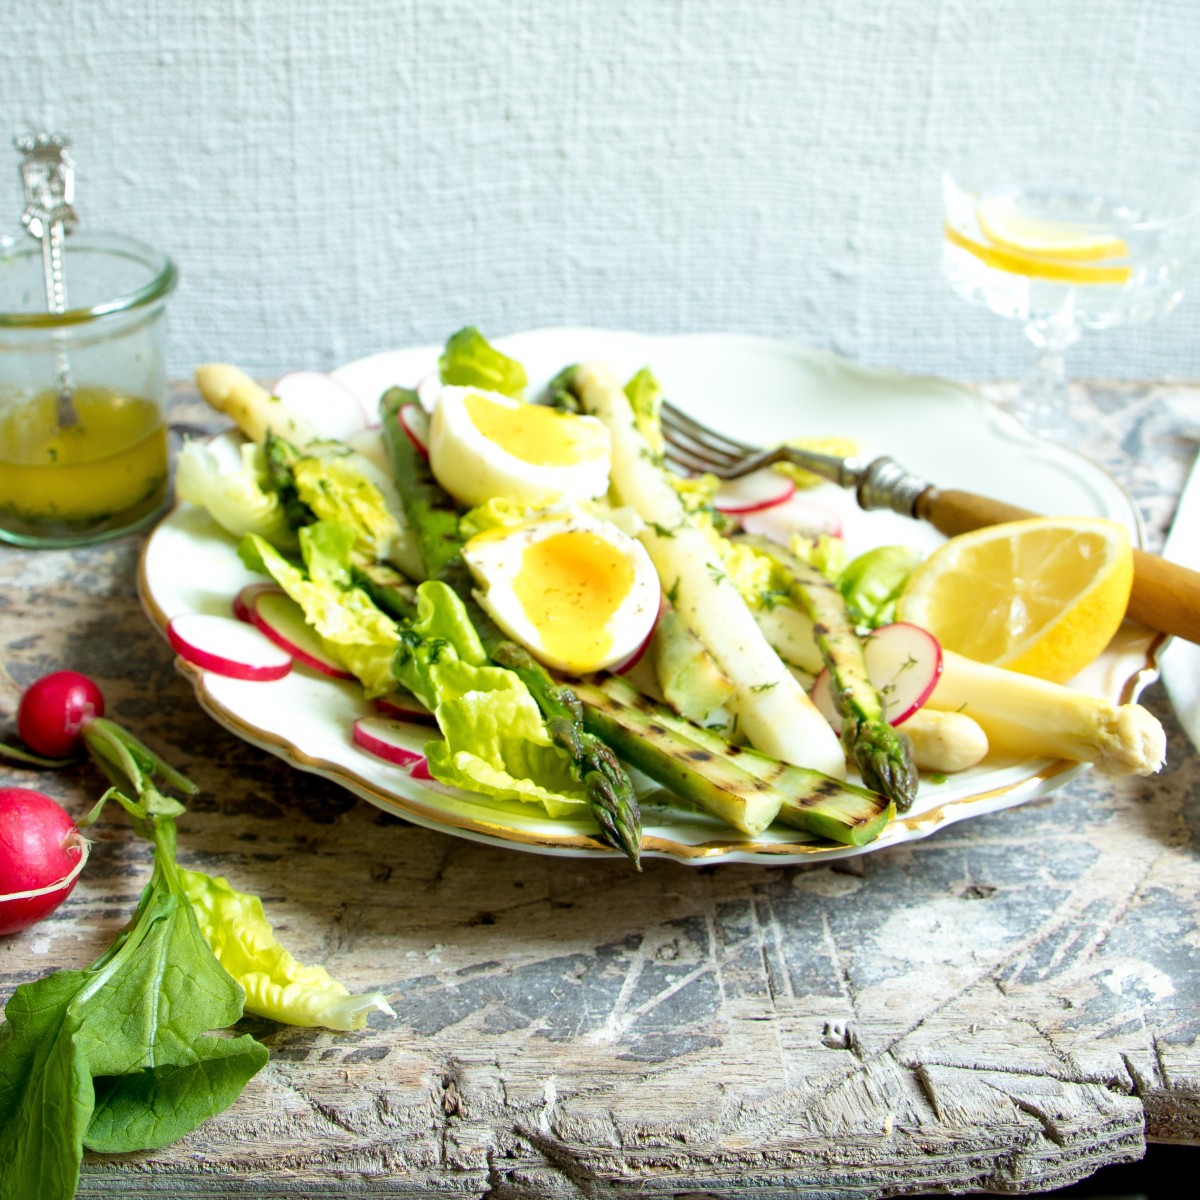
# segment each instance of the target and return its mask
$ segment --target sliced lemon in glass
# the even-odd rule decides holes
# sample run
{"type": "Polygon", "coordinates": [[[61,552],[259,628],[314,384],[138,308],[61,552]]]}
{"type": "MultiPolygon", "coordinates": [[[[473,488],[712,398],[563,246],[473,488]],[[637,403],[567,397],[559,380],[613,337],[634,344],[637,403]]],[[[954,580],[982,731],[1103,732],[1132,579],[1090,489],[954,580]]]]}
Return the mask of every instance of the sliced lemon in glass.
{"type": "Polygon", "coordinates": [[[976,214],[981,234],[995,246],[1010,253],[1053,260],[1091,263],[1127,257],[1128,249],[1125,240],[1110,231],[1061,221],[1036,217],[1023,212],[1011,196],[993,196],[983,200],[977,205],[976,214]]]}
{"type": "Polygon", "coordinates": [[[975,238],[947,224],[944,232],[948,241],[973,255],[988,266],[1008,273],[1069,283],[1098,284],[1124,284],[1132,277],[1132,267],[1126,262],[1113,261],[1129,254],[1125,241],[1111,232],[1070,223],[1035,217],[1021,211],[1010,196],[988,197],[976,206],[976,217],[980,237],[975,238]]]}
{"type": "Polygon", "coordinates": [[[1105,649],[1123,619],[1132,585],[1133,559],[1129,535],[1121,524],[1102,518],[1042,518],[1038,517],[983,528],[952,538],[936,549],[909,578],[897,604],[897,617],[928,629],[946,648],[973,659],[1059,683],[1067,682],[1105,649]]]}

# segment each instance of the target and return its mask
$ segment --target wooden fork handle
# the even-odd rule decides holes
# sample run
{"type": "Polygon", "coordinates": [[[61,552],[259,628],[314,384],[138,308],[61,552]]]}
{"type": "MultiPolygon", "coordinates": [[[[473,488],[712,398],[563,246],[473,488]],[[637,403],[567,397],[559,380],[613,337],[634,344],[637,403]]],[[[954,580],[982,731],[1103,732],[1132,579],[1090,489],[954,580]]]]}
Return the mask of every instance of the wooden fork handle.
{"type": "MultiPolygon", "coordinates": [[[[1200,573],[1173,563],[1139,549],[1134,549],[1134,580],[1126,615],[1151,629],[1176,636],[1200,644],[1200,573]]],[[[915,515],[928,522],[948,537],[985,526],[1040,515],[1022,508],[970,492],[930,487],[918,496],[914,506],[915,515]]]]}

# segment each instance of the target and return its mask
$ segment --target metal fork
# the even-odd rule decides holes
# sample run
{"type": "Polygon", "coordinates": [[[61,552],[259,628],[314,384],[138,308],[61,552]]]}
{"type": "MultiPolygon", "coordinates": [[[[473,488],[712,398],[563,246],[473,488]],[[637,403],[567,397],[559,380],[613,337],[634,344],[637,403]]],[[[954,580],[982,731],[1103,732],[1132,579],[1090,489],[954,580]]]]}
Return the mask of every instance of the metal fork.
{"type": "Polygon", "coordinates": [[[709,472],[723,479],[735,479],[779,462],[790,462],[844,488],[853,489],[862,509],[889,509],[911,517],[919,516],[915,506],[918,498],[932,486],[929,481],[910,472],[890,457],[882,456],[866,462],[854,457],[838,457],[783,444],[767,448],[755,447],[728,437],[702,424],[665,401],[660,414],[668,461],[687,470],[709,472]]]}
{"type": "MultiPolygon", "coordinates": [[[[782,445],[766,449],[745,444],[709,428],[664,401],[660,415],[668,462],[689,471],[707,471],[723,479],[733,479],[777,462],[788,461],[842,487],[854,490],[859,506],[865,510],[889,510],[927,522],[949,537],[988,525],[1035,516],[1033,511],[970,492],[939,488],[884,455],[865,463],[854,457],[838,457],[782,445]]],[[[1200,643],[1200,574],[1135,548],[1133,586],[1126,615],[1152,629],[1200,643]]]]}

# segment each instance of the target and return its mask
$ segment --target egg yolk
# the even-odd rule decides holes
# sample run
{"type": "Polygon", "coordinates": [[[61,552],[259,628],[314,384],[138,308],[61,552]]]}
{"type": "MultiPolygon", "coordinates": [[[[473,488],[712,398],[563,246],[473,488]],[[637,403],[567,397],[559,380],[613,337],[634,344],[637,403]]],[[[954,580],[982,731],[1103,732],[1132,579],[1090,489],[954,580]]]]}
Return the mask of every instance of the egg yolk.
{"type": "Polygon", "coordinates": [[[523,461],[540,466],[568,466],[603,455],[604,447],[587,424],[581,424],[575,415],[541,405],[525,404],[510,407],[480,394],[472,393],[465,396],[464,405],[471,421],[483,436],[511,455],[523,461]]]}
{"type": "Polygon", "coordinates": [[[586,530],[564,531],[530,543],[523,552],[520,570],[514,582],[514,591],[532,625],[539,631],[545,651],[580,671],[592,670],[611,653],[610,622],[634,583],[634,567],[628,556],[603,537],[586,530]]]}

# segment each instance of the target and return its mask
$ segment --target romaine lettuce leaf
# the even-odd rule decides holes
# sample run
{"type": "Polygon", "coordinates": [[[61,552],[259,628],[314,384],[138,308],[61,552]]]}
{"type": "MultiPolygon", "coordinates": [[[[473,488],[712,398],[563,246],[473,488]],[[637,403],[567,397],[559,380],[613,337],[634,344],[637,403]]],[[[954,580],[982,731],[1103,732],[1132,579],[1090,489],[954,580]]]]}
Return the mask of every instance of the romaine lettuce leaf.
{"type": "Polygon", "coordinates": [[[631,377],[625,386],[624,390],[634,414],[636,426],[654,454],[662,455],[666,449],[661,427],[660,414],[663,397],[662,386],[649,367],[643,367],[631,377]]]}
{"type": "Polygon", "coordinates": [[[401,633],[395,661],[395,677],[433,711],[445,740],[424,747],[431,773],[442,782],[499,798],[541,803],[551,816],[575,814],[586,798],[571,772],[569,756],[552,743],[536,702],[516,673],[490,664],[461,599],[444,582],[430,581],[417,586],[418,615],[401,633]]]}
{"type": "Polygon", "coordinates": [[[448,340],[439,361],[440,379],[446,384],[480,388],[520,399],[528,382],[524,366],[491,346],[475,327],[466,327],[454,333],[448,340]]]}
{"type": "Polygon", "coordinates": [[[282,550],[294,550],[298,544],[277,493],[268,487],[265,457],[261,446],[248,442],[238,445],[222,440],[207,444],[189,440],[184,443],[177,460],[176,489],[180,499],[205,509],[222,528],[239,538],[253,532],[282,550]]]}
{"type": "Polygon", "coordinates": [[[401,527],[394,514],[390,511],[380,488],[368,477],[356,455],[348,453],[341,456],[302,456],[293,463],[292,471],[295,487],[300,498],[320,520],[335,522],[355,531],[354,548],[356,554],[367,561],[376,561],[386,557],[393,541],[400,535],[401,527]]]}
{"type": "Polygon", "coordinates": [[[249,568],[271,575],[302,608],[308,622],[363,685],[368,697],[386,694],[398,680],[434,713],[445,742],[433,741],[424,748],[434,776],[443,782],[499,798],[541,803],[551,815],[573,814],[586,798],[571,773],[569,756],[553,745],[535,700],[516,673],[491,664],[463,603],[448,585],[430,580],[417,587],[417,618],[401,626],[376,607],[364,591],[349,584],[348,556],[356,534],[337,522],[319,521],[299,531],[304,567],[289,560],[262,539],[250,534],[238,549],[249,568]]]}
{"type": "Polygon", "coordinates": [[[245,991],[245,1011],[289,1025],[350,1031],[364,1028],[370,1011],[396,1015],[381,992],[354,996],[322,966],[303,966],[278,942],[258,896],[238,892],[223,878],[180,868],[179,875],[201,931],[218,962],[245,991]]]}
{"type": "Polygon", "coordinates": [[[362,589],[349,586],[348,548],[355,542],[355,531],[335,522],[319,521],[302,529],[299,538],[305,561],[304,569],[285,557],[263,538],[249,534],[239,546],[239,554],[248,567],[269,575],[302,607],[307,621],[362,684],[367,697],[381,696],[393,688],[392,658],[399,643],[399,628],[396,622],[376,606],[362,589]]]}

